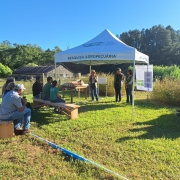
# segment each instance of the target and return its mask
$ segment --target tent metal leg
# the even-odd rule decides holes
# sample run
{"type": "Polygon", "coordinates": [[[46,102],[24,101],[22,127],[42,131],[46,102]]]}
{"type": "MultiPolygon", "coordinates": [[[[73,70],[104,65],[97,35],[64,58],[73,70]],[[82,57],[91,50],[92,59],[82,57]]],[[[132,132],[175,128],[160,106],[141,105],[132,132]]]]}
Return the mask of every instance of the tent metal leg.
{"type": "Polygon", "coordinates": [[[135,61],[134,59],[133,66],[133,80],[132,93],[132,115],[131,119],[134,120],[134,89],[135,85],[134,87],[135,77],[135,61]]]}

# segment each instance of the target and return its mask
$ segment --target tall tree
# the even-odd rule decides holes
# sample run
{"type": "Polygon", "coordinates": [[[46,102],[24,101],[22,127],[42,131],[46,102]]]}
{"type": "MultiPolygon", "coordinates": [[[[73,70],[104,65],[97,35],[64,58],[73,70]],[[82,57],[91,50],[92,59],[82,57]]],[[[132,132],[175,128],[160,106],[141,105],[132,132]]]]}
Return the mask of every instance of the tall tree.
{"type": "Polygon", "coordinates": [[[140,51],[150,56],[150,63],[152,63],[158,65],[164,64],[165,65],[178,64],[180,65],[179,59],[180,59],[179,55],[180,37],[180,33],[179,31],[175,31],[171,26],[167,26],[166,28],[160,25],[156,26],[151,27],[153,28],[147,29],[142,29],[141,31],[137,30],[133,30],[126,32],[125,32],[120,35],[120,39],[127,44],[136,48],[140,51]]]}

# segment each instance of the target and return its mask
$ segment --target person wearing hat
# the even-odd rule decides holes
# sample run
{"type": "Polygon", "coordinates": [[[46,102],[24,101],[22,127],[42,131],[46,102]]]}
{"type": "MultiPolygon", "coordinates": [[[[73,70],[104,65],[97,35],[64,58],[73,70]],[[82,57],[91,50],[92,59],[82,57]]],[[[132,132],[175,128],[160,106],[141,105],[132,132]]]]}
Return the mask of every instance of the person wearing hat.
{"type": "Polygon", "coordinates": [[[91,93],[92,101],[94,101],[94,95],[96,97],[96,101],[100,100],[98,99],[98,95],[97,88],[98,78],[94,69],[93,71],[92,69],[91,74],[89,77],[89,81],[90,89],[91,93]]]}
{"type": "Polygon", "coordinates": [[[23,129],[23,133],[31,132],[29,128],[30,128],[31,110],[25,106],[27,102],[25,102],[25,99],[23,105],[22,103],[20,95],[24,92],[25,88],[23,84],[18,84],[17,86],[16,84],[15,90],[12,90],[10,91],[3,97],[1,106],[0,107],[0,119],[4,121],[11,121],[11,120],[15,122],[14,125],[15,132],[16,130],[21,130],[21,125],[23,129]]]}
{"type": "Polygon", "coordinates": [[[122,73],[120,67],[119,69],[118,67],[117,72],[114,77],[114,87],[116,96],[115,99],[116,97],[116,102],[120,102],[121,100],[121,88],[122,82],[124,79],[124,74],[122,73]]]}

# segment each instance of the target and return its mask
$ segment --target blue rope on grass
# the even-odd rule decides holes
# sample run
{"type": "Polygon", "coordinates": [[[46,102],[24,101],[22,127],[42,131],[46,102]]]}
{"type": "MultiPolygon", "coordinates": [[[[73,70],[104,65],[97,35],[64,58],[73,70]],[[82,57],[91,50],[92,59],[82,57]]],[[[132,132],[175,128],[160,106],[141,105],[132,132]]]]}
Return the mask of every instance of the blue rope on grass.
{"type": "Polygon", "coordinates": [[[48,145],[49,145],[53,148],[55,149],[59,149],[67,155],[79,160],[86,162],[87,162],[94,165],[95,166],[105,170],[106,171],[115,175],[118,177],[122,178],[120,179],[129,180],[125,177],[124,177],[121,175],[117,173],[115,173],[115,172],[100,165],[94,162],[79,155],[68,150],[53,143],[47,140],[43,139],[43,138],[31,133],[31,135],[39,139],[48,143],[48,145]]]}

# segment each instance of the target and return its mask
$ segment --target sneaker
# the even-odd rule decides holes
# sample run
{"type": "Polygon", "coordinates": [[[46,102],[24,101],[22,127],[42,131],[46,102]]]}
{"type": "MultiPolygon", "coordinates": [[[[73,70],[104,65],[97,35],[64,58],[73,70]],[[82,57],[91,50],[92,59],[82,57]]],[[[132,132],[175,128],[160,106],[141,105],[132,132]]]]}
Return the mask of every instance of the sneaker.
{"type": "Polygon", "coordinates": [[[23,129],[19,127],[14,130],[21,130],[23,129]]]}

